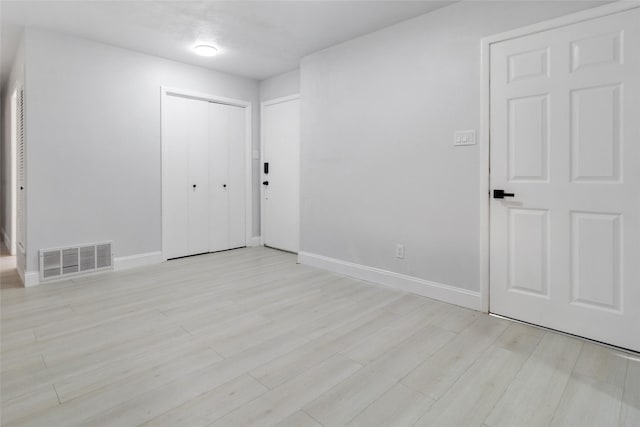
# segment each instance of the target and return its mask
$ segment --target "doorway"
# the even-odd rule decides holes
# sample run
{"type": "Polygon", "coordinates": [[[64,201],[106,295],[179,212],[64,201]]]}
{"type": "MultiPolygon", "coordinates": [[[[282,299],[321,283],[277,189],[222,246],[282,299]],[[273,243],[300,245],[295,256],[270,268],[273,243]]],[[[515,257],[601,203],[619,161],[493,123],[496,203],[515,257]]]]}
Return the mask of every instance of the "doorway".
{"type": "Polygon", "coordinates": [[[295,253],[299,252],[300,226],[300,104],[299,95],[295,95],[262,103],[261,113],[262,127],[262,228],[263,245],[295,253]]]}

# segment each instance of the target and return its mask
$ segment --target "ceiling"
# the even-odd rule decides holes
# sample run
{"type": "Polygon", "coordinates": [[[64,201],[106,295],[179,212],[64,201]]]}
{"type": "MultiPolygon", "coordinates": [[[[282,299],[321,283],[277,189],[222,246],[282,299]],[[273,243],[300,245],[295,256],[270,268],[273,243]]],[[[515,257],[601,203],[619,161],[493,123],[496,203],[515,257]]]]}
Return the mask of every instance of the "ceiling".
{"type": "Polygon", "coordinates": [[[447,5],[454,1],[386,1],[382,0],[362,1],[315,1],[311,0],[291,1],[38,1],[4,1],[0,1],[0,70],[4,80],[9,70],[24,27],[31,26],[53,30],[169,59],[257,79],[262,79],[297,68],[300,60],[305,55],[447,5]],[[220,54],[211,58],[197,57],[190,49],[198,42],[211,43],[220,48],[220,54]]]}

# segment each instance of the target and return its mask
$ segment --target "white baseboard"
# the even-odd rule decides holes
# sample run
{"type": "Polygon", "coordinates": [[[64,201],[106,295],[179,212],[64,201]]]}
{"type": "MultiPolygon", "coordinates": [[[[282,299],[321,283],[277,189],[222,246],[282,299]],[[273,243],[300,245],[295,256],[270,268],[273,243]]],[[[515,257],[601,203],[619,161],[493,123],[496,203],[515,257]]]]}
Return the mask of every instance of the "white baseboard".
{"type": "Polygon", "coordinates": [[[337,273],[368,281],[445,302],[476,310],[481,310],[481,300],[479,292],[475,292],[450,286],[382,269],[362,265],[305,252],[298,252],[298,263],[328,270],[337,273]]]}
{"type": "Polygon", "coordinates": [[[24,287],[31,287],[40,285],[40,281],[39,279],[40,275],[38,271],[31,271],[23,272],[19,269],[17,269],[19,275],[23,282],[24,287]]]}
{"type": "Polygon", "coordinates": [[[249,247],[253,247],[262,246],[262,240],[261,236],[255,236],[251,238],[248,245],[249,247]]]}
{"type": "Polygon", "coordinates": [[[114,270],[118,271],[121,270],[138,267],[161,263],[163,260],[162,253],[159,251],[155,252],[151,252],[120,257],[114,257],[114,270]]]}

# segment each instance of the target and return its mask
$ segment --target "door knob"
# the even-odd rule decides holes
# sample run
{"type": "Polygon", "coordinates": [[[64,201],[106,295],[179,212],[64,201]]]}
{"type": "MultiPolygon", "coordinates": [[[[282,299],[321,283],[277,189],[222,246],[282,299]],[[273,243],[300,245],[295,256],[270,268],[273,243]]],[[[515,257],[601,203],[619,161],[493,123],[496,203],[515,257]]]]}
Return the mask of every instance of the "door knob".
{"type": "Polygon", "coordinates": [[[227,188],[227,184],[223,184],[223,188],[227,188]]]}
{"type": "Polygon", "coordinates": [[[196,184],[193,184],[193,188],[196,188],[196,184]]]}
{"type": "Polygon", "coordinates": [[[269,182],[267,181],[263,181],[263,183],[262,184],[266,186],[270,185],[269,184],[269,182]]]}
{"type": "Polygon", "coordinates": [[[502,199],[506,197],[513,197],[516,195],[513,193],[507,193],[503,190],[499,189],[495,189],[493,193],[493,197],[496,199],[502,199]]]}

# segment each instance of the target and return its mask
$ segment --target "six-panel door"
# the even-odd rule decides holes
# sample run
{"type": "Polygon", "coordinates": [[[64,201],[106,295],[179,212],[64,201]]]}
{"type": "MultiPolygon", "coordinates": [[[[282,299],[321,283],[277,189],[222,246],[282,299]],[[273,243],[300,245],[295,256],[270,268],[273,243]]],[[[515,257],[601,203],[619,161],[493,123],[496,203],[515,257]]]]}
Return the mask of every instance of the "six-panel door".
{"type": "Polygon", "coordinates": [[[491,187],[516,194],[512,199],[492,199],[490,231],[490,310],[495,313],[640,351],[640,334],[636,331],[640,320],[640,9],[630,11],[495,44],[491,46],[491,187]]]}

